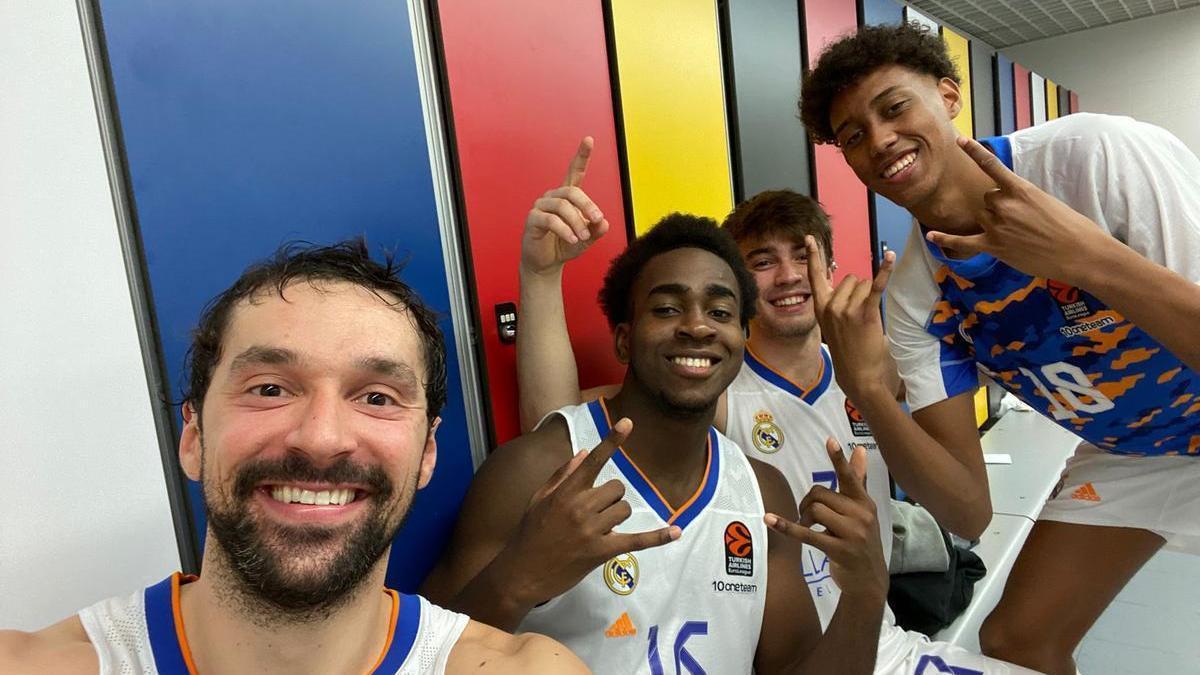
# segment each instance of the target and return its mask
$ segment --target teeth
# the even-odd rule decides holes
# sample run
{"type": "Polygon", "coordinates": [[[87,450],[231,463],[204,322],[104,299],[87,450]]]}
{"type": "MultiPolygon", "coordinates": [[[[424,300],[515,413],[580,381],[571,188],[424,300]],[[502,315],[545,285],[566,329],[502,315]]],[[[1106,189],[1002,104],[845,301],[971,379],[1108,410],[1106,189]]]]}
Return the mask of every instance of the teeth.
{"type": "Polygon", "coordinates": [[[707,368],[711,366],[711,359],[707,358],[679,357],[675,357],[671,360],[678,365],[682,365],[686,367],[707,368]]]}
{"type": "Polygon", "coordinates": [[[344,505],[354,500],[356,490],[350,489],[339,489],[318,491],[306,490],[301,488],[289,486],[276,486],[271,489],[271,498],[283,503],[298,503],[314,505],[344,505]]]}
{"type": "Polygon", "coordinates": [[[910,165],[915,161],[916,153],[912,152],[907,154],[886,169],[883,174],[885,178],[889,178],[910,165]]]}
{"type": "Polygon", "coordinates": [[[780,307],[793,305],[803,303],[807,298],[807,296],[791,296],[772,302],[773,305],[780,307]]]}

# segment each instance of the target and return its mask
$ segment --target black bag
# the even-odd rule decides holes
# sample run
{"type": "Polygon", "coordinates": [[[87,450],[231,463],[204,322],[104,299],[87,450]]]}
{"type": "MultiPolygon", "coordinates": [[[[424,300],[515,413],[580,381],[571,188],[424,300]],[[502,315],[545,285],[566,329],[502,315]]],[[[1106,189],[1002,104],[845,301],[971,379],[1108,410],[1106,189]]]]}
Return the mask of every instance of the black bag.
{"type": "Polygon", "coordinates": [[[973,585],[986,574],[987,569],[982,560],[973,552],[953,546],[944,530],[942,536],[949,553],[949,568],[944,572],[917,572],[891,575],[888,602],[896,617],[897,624],[903,628],[931,635],[951,624],[969,605],[973,596],[973,585]]]}

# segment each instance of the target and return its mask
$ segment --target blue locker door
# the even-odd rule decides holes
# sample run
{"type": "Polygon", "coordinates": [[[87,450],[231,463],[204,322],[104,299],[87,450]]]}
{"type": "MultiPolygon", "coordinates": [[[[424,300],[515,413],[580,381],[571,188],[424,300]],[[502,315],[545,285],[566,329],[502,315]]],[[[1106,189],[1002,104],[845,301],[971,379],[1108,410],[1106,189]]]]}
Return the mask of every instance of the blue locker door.
{"type": "MultiPolygon", "coordinates": [[[[374,252],[388,246],[411,259],[403,276],[444,319],[442,328],[447,335],[449,396],[439,434],[439,459],[432,483],[419,494],[408,522],[398,538],[404,554],[392,555],[388,583],[406,592],[415,588],[442,549],[473,471],[458,360],[450,318],[450,300],[407,6],[402,0],[335,3],[322,0],[193,0],[189,2],[102,0],[100,4],[115,98],[147,269],[147,278],[170,395],[178,401],[188,335],[206,301],[229,285],[248,263],[269,255],[281,242],[296,239],[327,243],[364,233],[374,252]]],[[[198,485],[189,486],[198,538],[203,539],[205,523],[198,485]]]]}

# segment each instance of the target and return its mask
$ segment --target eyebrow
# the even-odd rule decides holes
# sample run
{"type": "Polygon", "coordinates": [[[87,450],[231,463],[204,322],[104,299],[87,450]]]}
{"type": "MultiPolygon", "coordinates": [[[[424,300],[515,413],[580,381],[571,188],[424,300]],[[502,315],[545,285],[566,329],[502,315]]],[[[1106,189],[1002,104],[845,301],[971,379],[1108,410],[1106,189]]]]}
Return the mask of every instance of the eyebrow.
{"type": "Polygon", "coordinates": [[[406,386],[416,387],[420,384],[417,376],[410,366],[400,361],[383,357],[365,357],[357,360],[356,365],[359,369],[367,370],[380,375],[396,379],[406,386]]]}
{"type": "MultiPolygon", "coordinates": [[[[887,88],[878,94],[871,100],[870,105],[873,105],[881,99],[887,96],[904,85],[894,85],[887,88]]],[[[834,130],[834,136],[839,135],[842,129],[849,124],[849,120],[846,120],[835,129],[834,130]]]]}
{"type": "Polygon", "coordinates": [[[270,365],[295,364],[300,360],[295,353],[286,349],[256,345],[248,348],[232,359],[230,368],[232,372],[237,372],[253,365],[270,365]]]}
{"type": "MultiPolygon", "coordinates": [[[[648,295],[662,294],[675,295],[684,295],[688,293],[690,289],[688,286],[676,283],[669,283],[656,286],[649,291],[648,295]]],[[[705,289],[706,295],[712,297],[720,297],[737,298],[737,294],[729,287],[725,285],[713,283],[706,286],[705,289]]]]}

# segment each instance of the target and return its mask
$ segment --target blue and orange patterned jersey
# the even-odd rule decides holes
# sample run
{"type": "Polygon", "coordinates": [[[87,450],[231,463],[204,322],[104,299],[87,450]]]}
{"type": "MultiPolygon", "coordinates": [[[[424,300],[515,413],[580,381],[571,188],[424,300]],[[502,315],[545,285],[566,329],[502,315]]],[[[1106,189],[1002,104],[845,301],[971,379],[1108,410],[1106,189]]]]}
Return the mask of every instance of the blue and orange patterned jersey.
{"type": "MultiPolygon", "coordinates": [[[[959,260],[946,258],[937,247],[925,241],[921,228],[915,227],[904,263],[889,287],[889,335],[914,409],[975,389],[980,370],[1036,410],[1100,448],[1116,453],[1144,455],[1200,455],[1200,376],[1139,327],[1083,289],[1051,279],[1029,276],[986,254],[959,260]]],[[[1087,141],[1085,124],[1063,129],[1042,129],[1041,143],[1023,146],[1005,136],[987,141],[992,149],[1009,167],[1060,199],[1069,198],[1087,171],[1071,172],[1069,162],[1050,172],[1040,169],[1055,160],[1054,143],[1073,145],[1063,152],[1069,159],[1087,141]],[[1024,167],[1015,155],[1023,149],[1034,156],[1024,167]],[[1055,175],[1072,189],[1056,190],[1055,175]]],[[[1142,239],[1153,238],[1145,232],[1169,232],[1160,237],[1159,251],[1184,239],[1189,247],[1200,246],[1199,210],[1171,224],[1174,229],[1142,221],[1131,224],[1118,221],[1127,214],[1104,218],[1103,207],[1086,214],[1118,238],[1134,229],[1142,239]]],[[[1148,221],[1179,212],[1173,208],[1143,214],[1148,221]]],[[[1198,262],[1177,271],[1196,282],[1198,262]]],[[[1200,187],[1198,183],[1191,198],[1200,210],[1200,187]]],[[[1191,175],[1200,177],[1200,162],[1191,156],[1197,168],[1191,175]]],[[[1172,254],[1163,254],[1161,264],[1169,264],[1172,254]]],[[[1155,248],[1143,242],[1144,256],[1155,248]]],[[[1148,288],[1147,301],[1154,301],[1148,288]]]]}

